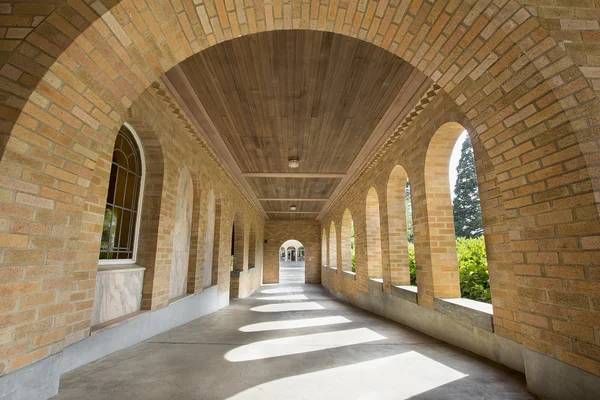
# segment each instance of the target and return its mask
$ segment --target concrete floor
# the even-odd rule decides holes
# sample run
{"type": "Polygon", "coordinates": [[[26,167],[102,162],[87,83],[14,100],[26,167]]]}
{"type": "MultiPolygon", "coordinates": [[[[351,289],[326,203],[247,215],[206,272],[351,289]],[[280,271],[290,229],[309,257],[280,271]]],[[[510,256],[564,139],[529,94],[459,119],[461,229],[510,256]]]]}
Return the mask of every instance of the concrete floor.
{"type": "Polygon", "coordinates": [[[335,299],[321,285],[289,284],[263,286],[250,298],[232,301],[229,307],[159,335],[147,341],[82,367],[62,377],[59,394],[54,399],[157,399],[425,399],[534,399],[526,390],[523,376],[406,327],[363,311],[335,299]]]}
{"type": "Polygon", "coordinates": [[[305,281],[305,261],[293,262],[289,261],[285,262],[280,261],[279,282],[282,284],[291,284],[289,283],[298,284],[298,283],[303,284],[305,281]]]}

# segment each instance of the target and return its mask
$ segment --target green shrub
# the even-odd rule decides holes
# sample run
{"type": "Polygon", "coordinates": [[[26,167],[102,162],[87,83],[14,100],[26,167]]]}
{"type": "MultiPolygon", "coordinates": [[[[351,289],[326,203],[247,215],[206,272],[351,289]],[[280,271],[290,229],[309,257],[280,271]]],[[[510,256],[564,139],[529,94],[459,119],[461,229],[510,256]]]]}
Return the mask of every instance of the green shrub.
{"type": "Polygon", "coordinates": [[[416,286],[416,270],[415,253],[414,244],[409,242],[408,245],[408,257],[409,261],[410,281],[410,285],[416,286]]]}
{"type": "Polygon", "coordinates": [[[462,238],[457,238],[457,250],[460,280],[461,296],[462,297],[484,302],[490,303],[491,299],[489,278],[487,258],[485,249],[484,236],[470,239],[462,238]]]}
{"type": "MultiPolygon", "coordinates": [[[[491,303],[491,299],[489,279],[488,266],[483,235],[479,237],[471,239],[461,238],[457,238],[457,251],[460,281],[461,297],[467,298],[479,301],[491,303]]],[[[414,244],[408,242],[408,253],[410,276],[410,285],[416,285],[416,266],[414,244]]]]}

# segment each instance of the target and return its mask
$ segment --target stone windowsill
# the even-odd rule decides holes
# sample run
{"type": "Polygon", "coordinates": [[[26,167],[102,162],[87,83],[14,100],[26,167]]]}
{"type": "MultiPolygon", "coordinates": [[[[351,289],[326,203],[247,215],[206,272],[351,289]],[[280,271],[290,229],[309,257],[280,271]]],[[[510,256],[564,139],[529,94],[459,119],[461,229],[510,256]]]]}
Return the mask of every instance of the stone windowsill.
{"type": "Polygon", "coordinates": [[[174,304],[186,298],[195,295],[192,293],[186,293],[184,294],[174,298],[170,299],[168,303],[169,306],[174,304]]]}
{"type": "Polygon", "coordinates": [[[383,279],[379,278],[369,278],[368,281],[368,285],[369,289],[383,291],[383,279]]]}
{"type": "Polygon", "coordinates": [[[434,309],[439,312],[446,314],[451,315],[466,324],[473,325],[486,330],[493,332],[493,306],[490,304],[463,298],[452,298],[446,299],[434,298],[434,309]]]}
{"type": "Polygon", "coordinates": [[[337,271],[337,267],[330,266],[329,269],[335,271],[337,271]]]}
{"type": "Polygon", "coordinates": [[[253,272],[256,268],[255,266],[249,266],[248,269],[248,273],[249,273],[253,272]]]}
{"type": "Polygon", "coordinates": [[[418,303],[418,291],[417,286],[407,285],[403,285],[399,286],[391,286],[391,294],[398,297],[416,304],[418,303]]]}
{"type": "Polygon", "coordinates": [[[239,270],[234,270],[230,272],[230,276],[239,278],[239,277],[243,276],[244,272],[245,271],[239,270]]]}
{"type": "Polygon", "coordinates": [[[97,272],[98,274],[115,273],[129,272],[134,271],[145,271],[146,268],[136,264],[99,264],[97,272]]]}
{"type": "Polygon", "coordinates": [[[347,278],[352,280],[356,280],[356,273],[351,271],[343,271],[343,276],[347,278]]]}
{"type": "Polygon", "coordinates": [[[102,323],[91,327],[90,332],[90,336],[95,335],[103,331],[120,325],[124,323],[132,320],[137,318],[149,310],[140,310],[129,314],[125,315],[102,323]]]}

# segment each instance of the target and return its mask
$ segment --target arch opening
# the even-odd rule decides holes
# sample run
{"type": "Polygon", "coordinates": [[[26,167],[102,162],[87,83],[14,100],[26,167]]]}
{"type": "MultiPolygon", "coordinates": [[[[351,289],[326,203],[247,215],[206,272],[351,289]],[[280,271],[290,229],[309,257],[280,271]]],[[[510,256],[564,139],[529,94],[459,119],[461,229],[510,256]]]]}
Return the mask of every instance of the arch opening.
{"type": "Polygon", "coordinates": [[[412,208],[410,198],[410,187],[407,174],[403,166],[397,165],[392,170],[389,177],[387,187],[387,204],[389,247],[391,285],[401,286],[410,285],[416,285],[416,278],[413,267],[414,263],[414,246],[411,242],[412,226],[412,208]]]}
{"type": "Polygon", "coordinates": [[[292,284],[305,283],[305,246],[299,241],[294,239],[290,239],[281,244],[280,248],[279,271],[279,284],[292,284]]]}
{"type": "Polygon", "coordinates": [[[472,145],[468,133],[461,124],[450,122],[441,126],[432,138],[427,151],[425,166],[425,182],[429,235],[437,240],[430,240],[431,265],[436,297],[462,297],[485,302],[491,302],[490,284],[486,251],[483,233],[483,227],[477,175],[472,145]]]}

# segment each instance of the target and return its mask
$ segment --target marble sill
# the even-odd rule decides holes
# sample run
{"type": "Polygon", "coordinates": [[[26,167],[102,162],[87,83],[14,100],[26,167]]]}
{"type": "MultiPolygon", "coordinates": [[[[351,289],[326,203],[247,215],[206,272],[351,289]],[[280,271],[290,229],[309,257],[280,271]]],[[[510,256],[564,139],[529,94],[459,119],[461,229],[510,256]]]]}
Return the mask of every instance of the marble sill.
{"type": "Polygon", "coordinates": [[[383,291],[383,279],[377,278],[379,279],[373,278],[369,278],[368,281],[368,285],[369,289],[383,291]]]}
{"type": "Polygon", "coordinates": [[[257,268],[254,266],[249,266],[248,269],[248,273],[250,273],[255,272],[253,271],[257,268]]]}
{"type": "Polygon", "coordinates": [[[327,269],[329,267],[326,265],[322,265],[323,270],[324,269],[327,269]]]}
{"type": "Polygon", "coordinates": [[[356,273],[351,271],[343,271],[343,276],[347,278],[352,280],[356,280],[356,273]]]}
{"type": "Polygon", "coordinates": [[[139,311],[116,318],[91,327],[90,330],[90,337],[101,332],[108,329],[113,328],[122,324],[129,321],[137,318],[150,310],[139,310],[139,311]]]}
{"type": "Polygon", "coordinates": [[[493,306],[490,304],[469,299],[463,298],[448,298],[446,299],[434,298],[434,307],[435,311],[454,316],[462,322],[468,324],[493,332],[493,306]]]}
{"type": "Polygon", "coordinates": [[[135,271],[145,271],[146,268],[135,264],[99,264],[97,272],[98,274],[115,273],[119,273],[135,271]]]}
{"type": "Polygon", "coordinates": [[[230,272],[230,276],[239,278],[239,277],[243,276],[244,272],[243,270],[234,270],[230,272]]]}
{"type": "Polygon", "coordinates": [[[329,269],[337,272],[337,267],[330,266],[329,269]]]}
{"type": "Polygon", "coordinates": [[[391,294],[398,297],[416,304],[418,303],[418,295],[417,297],[418,290],[417,286],[408,285],[394,286],[394,284],[391,288],[391,294]]]}
{"type": "Polygon", "coordinates": [[[170,299],[168,303],[169,306],[178,302],[188,297],[193,296],[193,293],[186,293],[184,294],[174,298],[170,299]]]}

